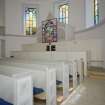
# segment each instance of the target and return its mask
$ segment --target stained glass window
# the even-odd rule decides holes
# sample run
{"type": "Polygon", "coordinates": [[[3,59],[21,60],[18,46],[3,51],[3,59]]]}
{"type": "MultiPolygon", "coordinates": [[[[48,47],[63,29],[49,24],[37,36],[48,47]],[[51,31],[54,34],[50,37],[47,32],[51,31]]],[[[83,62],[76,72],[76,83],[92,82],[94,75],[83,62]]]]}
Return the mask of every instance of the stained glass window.
{"type": "Polygon", "coordinates": [[[24,30],[26,35],[34,35],[36,33],[37,29],[37,9],[35,8],[25,8],[25,12],[24,23],[24,30]]]}
{"type": "Polygon", "coordinates": [[[98,24],[99,22],[99,5],[98,0],[94,0],[94,24],[98,24]]]}
{"type": "Polygon", "coordinates": [[[50,19],[48,20],[42,21],[42,42],[45,43],[57,42],[57,20],[55,17],[54,19],[50,19]]]}
{"type": "Polygon", "coordinates": [[[59,8],[59,21],[63,23],[68,24],[69,12],[69,5],[67,4],[62,4],[64,5],[60,5],[59,8]]]}

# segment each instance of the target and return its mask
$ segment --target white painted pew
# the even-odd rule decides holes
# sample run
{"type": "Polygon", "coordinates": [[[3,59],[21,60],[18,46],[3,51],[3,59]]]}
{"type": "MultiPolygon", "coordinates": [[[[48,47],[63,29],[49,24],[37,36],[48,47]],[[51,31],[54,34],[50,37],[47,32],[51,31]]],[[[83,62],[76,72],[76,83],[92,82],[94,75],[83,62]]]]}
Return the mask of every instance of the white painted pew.
{"type": "MultiPolygon", "coordinates": [[[[64,61],[62,60],[56,61],[52,61],[38,60],[26,60],[9,58],[7,59],[8,58],[4,59],[1,61],[6,61],[11,62],[9,61],[14,62],[19,62],[26,63],[31,64],[29,63],[33,64],[33,63],[37,64],[41,64],[49,66],[50,64],[50,67],[54,67],[58,70],[57,73],[57,80],[58,80],[62,81],[62,72],[61,71],[65,72],[65,68],[67,68],[68,69],[69,67],[69,73],[71,75],[75,75],[72,77],[76,78],[72,80],[76,81],[74,80],[78,78],[74,77],[77,75],[73,74],[73,70],[77,71],[78,75],[79,73],[80,82],[79,80],[80,84],[83,80],[84,76],[84,69],[83,65],[84,67],[83,62],[84,64],[83,59],[72,60],[70,61],[71,60],[67,61],[68,60],[64,61]],[[76,64],[75,68],[72,67],[74,63],[75,66],[76,64]]],[[[66,74],[65,75],[68,74],[68,72],[66,69],[66,74]]],[[[76,82],[72,82],[75,84],[76,86],[76,82]]],[[[64,78],[66,76],[63,76],[63,77],[64,78]]],[[[67,84],[67,82],[65,83],[67,84]]],[[[69,85],[65,85],[67,86],[69,85]]]]}
{"type": "MultiPolygon", "coordinates": [[[[10,74],[5,73],[1,72],[3,73],[0,73],[0,98],[4,100],[2,101],[5,102],[9,103],[13,105],[33,105],[33,101],[32,88],[32,83],[31,76],[28,75],[28,73],[23,73],[19,74],[18,72],[18,74],[14,73],[8,73],[10,74]]],[[[7,68],[5,67],[1,67],[0,69],[2,68],[2,70],[6,70],[7,68]]]]}
{"type": "Polygon", "coordinates": [[[46,94],[46,105],[56,105],[56,82],[55,71],[54,69],[52,70],[49,69],[44,66],[43,67],[39,66],[41,67],[38,66],[35,68],[36,67],[32,68],[34,67],[31,68],[22,66],[17,68],[16,64],[17,65],[16,63],[14,66],[12,64],[11,66],[7,65],[3,65],[1,66],[0,64],[0,72],[3,73],[10,74],[8,73],[17,72],[15,73],[22,72],[30,72],[31,77],[32,75],[33,84],[34,86],[38,86],[39,88],[43,88],[45,90],[46,94]],[[2,70],[2,66],[3,68],[5,67],[9,69],[7,70],[2,70]]]}
{"type": "Polygon", "coordinates": [[[49,61],[51,62],[46,61],[42,62],[44,61],[31,61],[26,63],[30,64],[31,63],[32,64],[45,65],[49,67],[49,68],[53,68],[52,67],[56,69],[56,76],[57,80],[62,81],[63,95],[63,99],[66,99],[67,98],[69,94],[68,89],[69,91],[69,71],[68,64],[67,64],[64,62],[59,62],[55,61],[57,62],[53,62],[49,61]]]}
{"type": "MultiPolygon", "coordinates": [[[[75,71],[76,71],[77,76],[79,73],[79,80],[80,78],[79,82],[81,83],[83,81],[84,77],[84,70],[83,63],[82,59],[80,59],[78,60],[66,61],[66,64],[67,62],[70,67],[69,68],[69,74],[71,75],[75,75],[72,73],[75,71]],[[74,67],[73,69],[73,65],[75,65],[74,67]],[[73,71],[73,70],[74,70],[74,71],[73,71]]],[[[74,77],[75,77],[76,76],[74,76],[74,77]]],[[[77,79],[77,78],[76,77],[76,79],[77,79]]]]}
{"type": "MultiPolygon", "coordinates": [[[[54,61],[56,62],[51,61],[47,62],[47,61],[44,62],[40,60],[41,61],[37,61],[33,60],[34,61],[30,60],[26,61],[17,59],[6,59],[3,61],[8,63],[9,61],[9,63],[12,62],[13,64],[13,61],[16,65],[16,61],[18,63],[22,62],[20,63],[25,63],[21,65],[23,66],[26,62],[27,63],[26,66],[26,68],[28,64],[29,66],[27,67],[32,66],[30,67],[36,66],[31,64],[37,64],[41,65],[39,64],[48,65],[46,66],[50,65],[50,67],[56,67],[54,68],[58,69],[57,75],[59,75],[56,77],[60,77],[59,76],[61,73],[61,77],[60,78],[57,78],[57,79],[62,81],[63,78],[64,83],[63,81],[64,90],[64,97],[66,98],[68,95],[68,91],[69,85],[67,85],[67,84],[69,80],[69,76],[68,78],[69,75],[68,70],[68,65],[67,65],[68,63],[71,67],[70,68],[74,70],[72,70],[73,74],[73,88],[75,89],[77,86],[77,68],[78,64],[76,60],[69,62],[64,63],[64,61],[58,61],[60,62],[54,61]],[[63,71],[63,72],[60,71],[64,70],[63,71]],[[66,64],[67,66],[65,66],[66,64]],[[32,65],[29,65],[30,64],[32,65]]],[[[71,74],[71,69],[70,72],[71,74]]]]}
{"type": "Polygon", "coordinates": [[[10,53],[12,54],[11,55],[15,57],[17,59],[28,59],[29,61],[29,59],[33,60],[31,59],[36,60],[40,60],[53,61],[62,60],[67,61],[78,60],[82,59],[84,63],[84,76],[87,76],[87,53],[82,51],[83,52],[77,52],[79,51],[73,52],[56,52],[58,51],[52,52],[31,52],[17,51],[16,52],[14,51],[10,53]]]}
{"type": "Polygon", "coordinates": [[[35,66],[42,66],[42,67],[46,65],[47,66],[50,68],[52,68],[52,67],[56,69],[56,71],[57,77],[56,75],[57,79],[57,80],[62,81],[63,89],[63,100],[67,98],[69,94],[69,90],[68,92],[69,88],[69,72],[68,65],[66,63],[62,62],[54,62],[56,63],[52,62],[48,62],[34,61],[28,61],[30,62],[22,60],[11,59],[7,59],[5,60],[1,60],[0,63],[1,64],[9,65],[14,66],[20,67],[31,68],[33,69],[37,67],[35,66]]]}
{"type": "MultiPolygon", "coordinates": [[[[23,63],[33,64],[37,64],[46,65],[50,67],[54,67],[57,71],[57,80],[59,80],[64,81],[64,84],[63,85],[65,89],[65,86],[67,91],[68,85],[67,86],[68,82],[69,76],[68,78],[69,75],[68,74],[72,75],[73,77],[73,79],[74,83],[73,81],[74,85],[73,84],[74,88],[77,87],[77,81],[76,83],[77,79],[77,76],[75,75],[79,74],[80,80],[80,84],[83,80],[84,72],[83,73],[84,69],[82,63],[83,63],[82,59],[67,61],[52,61],[38,60],[40,61],[36,60],[38,61],[34,60],[27,60],[13,59],[13,61],[18,62],[23,62],[21,63],[25,62],[23,63]],[[63,76],[63,80],[62,79],[63,76]]],[[[64,95],[66,93],[65,91],[64,95]]],[[[67,94],[66,95],[67,97],[67,94]]]]}

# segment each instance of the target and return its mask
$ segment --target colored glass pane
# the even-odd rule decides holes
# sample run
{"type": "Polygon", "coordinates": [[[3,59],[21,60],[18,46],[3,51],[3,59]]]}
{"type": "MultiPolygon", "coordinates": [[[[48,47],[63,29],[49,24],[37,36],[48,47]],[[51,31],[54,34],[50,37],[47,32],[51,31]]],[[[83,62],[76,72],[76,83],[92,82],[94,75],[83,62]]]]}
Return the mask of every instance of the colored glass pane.
{"type": "Polygon", "coordinates": [[[63,23],[68,24],[68,19],[69,9],[69,5],[68,4],[64,4],[64,5],[59,6],[59,21],[63,23]]]}
{"type": "Polygon", "coordinates": [[[32,35],[36,33],[36,29],[37,25],[36,22],[37,24],[37,15],[36,8],[25,8],[25,18],[24,23],[25,21],[25,25],[24,28],[25,26],[25,31],[26,35],[32,35]]]}
{"type": "Polygon", "coordinates": [[[33,27],[36,27],[36,22],[33,22],[33,27]]]}
{"type": "Polygon", "coordinates": [[[25,27],[29,27],[29,21],[26,21],[25,27]]]}
{"type": "Polygon", "coordinates": [[[99,5],[98,0],[94,0],[94,24],[98,24],[99,22],[99,5]]]}

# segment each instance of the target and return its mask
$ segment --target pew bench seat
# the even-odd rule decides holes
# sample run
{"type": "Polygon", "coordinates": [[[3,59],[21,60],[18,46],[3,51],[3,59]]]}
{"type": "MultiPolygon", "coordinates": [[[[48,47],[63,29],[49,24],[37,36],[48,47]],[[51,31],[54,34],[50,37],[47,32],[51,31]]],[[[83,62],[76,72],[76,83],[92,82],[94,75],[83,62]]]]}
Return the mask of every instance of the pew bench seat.
{"type": "Polygon", "coordinates": [[[14,105],[10,103],[1,98],[0,99],[0,105],[14,105]]]}
{"type": "Polygon", "coordinates": [[[41,100],[44,100],[45,102],[46,98],[46,92],[44,92],[34,95],[34,98],[41,100]]]}
{"type": "Polygon", "coordinates": [[[41,88],[38,88],[34,86],[33,89],[33,95],[36,95],[44,92],[45,91],[41,88]]]}
{"type": "Polygon", "coordinates": [[[34,87],[33,90],[34,99],[35,98],[41,100],[46,100],[46,92],[41,88],[34,87]]]}

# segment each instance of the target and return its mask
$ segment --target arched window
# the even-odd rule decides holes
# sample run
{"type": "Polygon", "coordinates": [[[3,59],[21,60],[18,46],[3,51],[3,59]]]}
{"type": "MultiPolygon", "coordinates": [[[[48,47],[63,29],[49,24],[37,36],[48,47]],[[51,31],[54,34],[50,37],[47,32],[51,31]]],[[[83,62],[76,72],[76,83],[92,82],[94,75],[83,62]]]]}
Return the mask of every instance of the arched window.
{"type": "Polygon", "coordinates": [[[24,31],[26,35],[34,35],[36,33],[37,29],[37,9],[35,8],[27,8],[26,6],[24,16],[24,31]]]}
{"type": "Polygon", "coordinates": [[[99,22],[99,5],[98,0],[94,0],[94,24],[98,24],[99,22]]]}
{"type": "Polygon", "coordinates": [[[59,21],[63,23],[68,24],[69,16],[69,5],[67,4],[62,4],[64,5],[60,5],[59,8],[59,21]]]}

